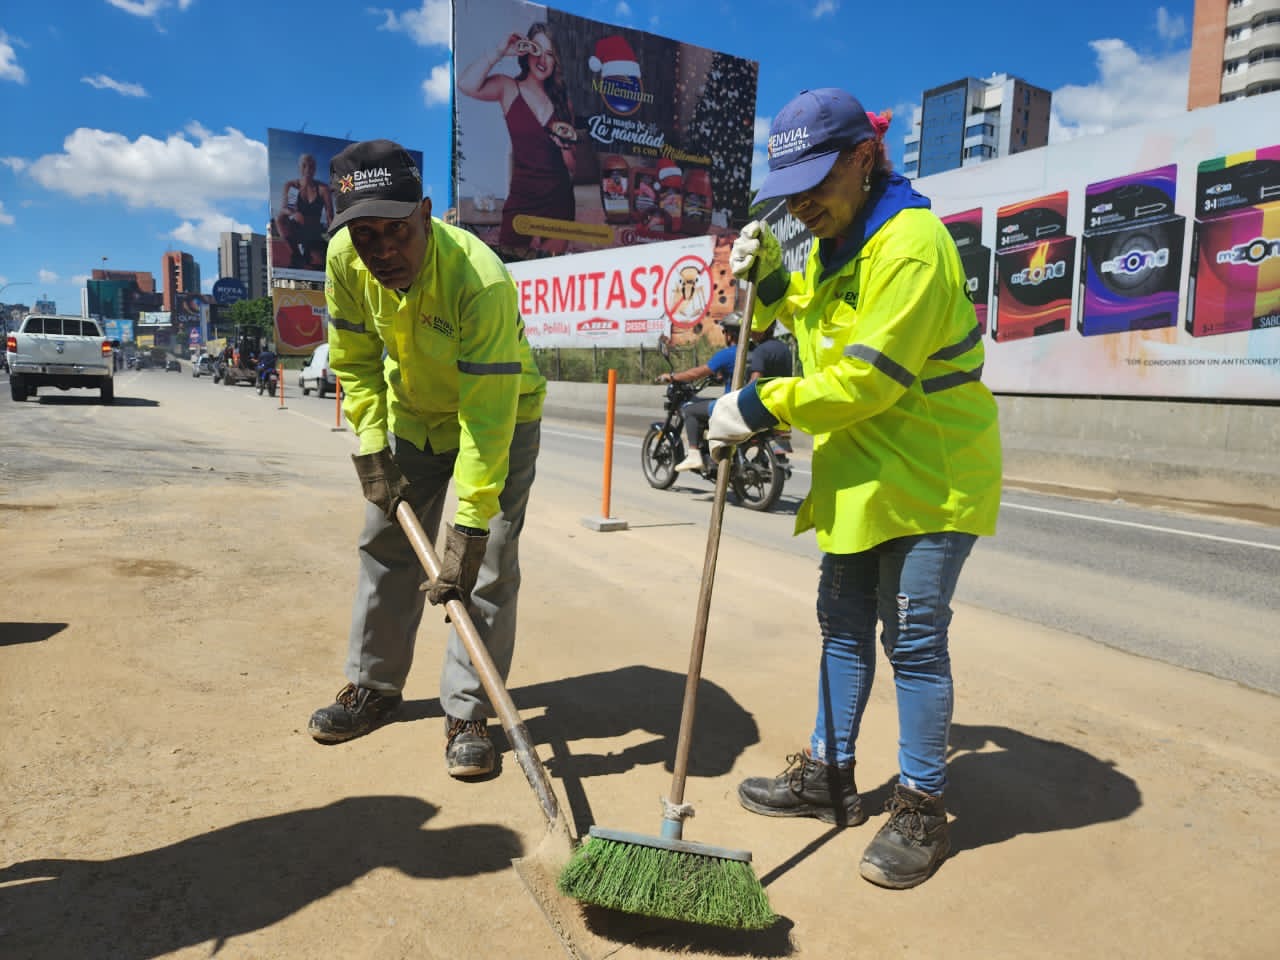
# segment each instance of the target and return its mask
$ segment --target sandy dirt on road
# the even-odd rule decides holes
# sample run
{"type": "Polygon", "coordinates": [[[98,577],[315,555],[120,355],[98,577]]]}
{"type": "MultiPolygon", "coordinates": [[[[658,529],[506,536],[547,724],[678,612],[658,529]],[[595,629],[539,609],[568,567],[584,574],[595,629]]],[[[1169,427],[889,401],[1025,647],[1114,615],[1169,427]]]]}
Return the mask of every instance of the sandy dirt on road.
{"type": "MultiPolygon", "coordinates": [[[[73,492],[10,475],[0,506],[7,575],[0,619],[0,954],[10,960],[90,958],[563,958],[567,950],[510,864],[536,849],[544,826],[539,806],[508,750],[499,775],[482,783],[456,783],[444,773],[437,678],[444,627],[428,610],[400,722],[354,743],[322,748],[304,733],[308,716],[340,688],[361,502],[338,440],[327,457],[262,459],[240,471],[208,470],[198,456],[137,495],[73,492]]],[[[843,832],[814,821],[756,818],[735,803],[742,776],[779,773],[810,725],[816,655],[813,564],[737,541],[727,520],[686,799],[698,808],[685,839],[749,850],[782,923],[752,936],[587,912],[569,917],[580,957],[1099,957],[1275,957],[1280,848],[1271,824],[1280,805],[1280,712],[1275,698],[972,608],[959,608],[952,640],[958,691],[948,799],[955,852],[931,881],[914,891],[884,892],[859,879],[857,861],[883,817],[843,832]]],[[[540,480],[523,543],[525,582],[512,692],[577,834],[593,823],[655,835],[670,777],[705,531],[634,511],[627,532],[603,534],[584,529],[581,491],[540,480]]],[[[896,728],[887,667],[866,716],[857,776],[868,803],[880,810],[896,768],[896,728]]]]}

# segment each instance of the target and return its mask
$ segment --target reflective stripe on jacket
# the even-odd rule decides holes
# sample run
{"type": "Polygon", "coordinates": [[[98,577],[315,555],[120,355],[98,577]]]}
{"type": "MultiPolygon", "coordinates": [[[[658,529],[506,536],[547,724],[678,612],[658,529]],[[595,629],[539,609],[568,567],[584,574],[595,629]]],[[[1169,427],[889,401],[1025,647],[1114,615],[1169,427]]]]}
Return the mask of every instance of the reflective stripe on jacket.
{"type": "Polygon", "coordinates": [[[996,402],[980,379],[985,354],[973,306],[966,294],[966,279],[955,245],[939,219],[927,208],[902,209],[872,235],[855,257],[824,275],[817,242],[812,248],[804,274],[791,274],[781,295],[762,302],[775,276],[762,283],[753,325],[760,330],[777,319],[795,334],[804,376],[758,380],[760,401],[778,419],[814,435],[811,492],[797,514],[796,533],[813,527],[823,552],[844,554],[864,551],[884,541],[913,534],[958,531],[981,535],[994,533],[1000,496],[1001,456],[996,402]]]}
{"type": "Polygon", "coordinates": [[[375,281],[356,253],[345,228],[328,243],[326,279],[331,367],[342,385],[344,413],[359,438],[361,454],[385,448],[389,432],[438,453],[459,450],[453,476],[458,502],[456,524],[487,529],[489,519],[499,512],[498,498],[507,477],[509,449],[515,424],[538,420],[547,387],[533,360],[518,307],[515,285],[498,257],[473,234],[434,219],[422,271],[404,296],[375,281]]]}

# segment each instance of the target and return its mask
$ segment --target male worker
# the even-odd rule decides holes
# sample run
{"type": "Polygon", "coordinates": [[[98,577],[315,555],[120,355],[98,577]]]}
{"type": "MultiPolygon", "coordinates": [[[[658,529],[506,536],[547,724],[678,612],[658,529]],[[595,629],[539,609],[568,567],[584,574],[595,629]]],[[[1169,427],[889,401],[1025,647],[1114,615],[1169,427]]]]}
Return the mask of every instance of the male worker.
{"type": "MultiPolygon", "coordinates": [[[[426,599],[437,605],[455,598],[465,603],[502,679],[507,677],[513,653],[519,581],[518,541],[535,472],[545,380],[536,369],[517,307],[516,288],[500,260],[474,234],[431,217],[431,199],[423,197],[420,172],[405,148],[386,139],[354,143],[333,158],[329,172],[338,211],[331,228],[326,267],[330,362],[343,390],[343,410],[360,442],[354,463],[367,503],[359,545],[359,572],[349,638],[345,685],[333,704],[314,712],[308,729],[321,742],[345,741],[367,733],[389,720],[400,704],[426,599]],[[428,532],[437,531],[450,478],[459,504],[443,538],[440,576],[423,593],[424,570],[394,515],[400,501],[410,504],[428,532]]],[[[496,765],[486,721],[494,712],[455,628],[450,631],[440,682],[440,702],[445,713],[446,767],[453,777],[488,775],[496,765]]]]}

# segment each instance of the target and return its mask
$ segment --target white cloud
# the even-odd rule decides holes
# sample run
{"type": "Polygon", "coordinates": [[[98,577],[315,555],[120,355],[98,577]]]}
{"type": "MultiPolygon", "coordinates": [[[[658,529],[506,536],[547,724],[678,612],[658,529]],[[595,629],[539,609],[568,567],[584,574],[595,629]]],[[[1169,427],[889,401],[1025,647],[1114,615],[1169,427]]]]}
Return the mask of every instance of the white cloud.
{"type": "Polygon", "coordinates": [[[1156,18],[1156,29],[1160,38],[1168,42],[1180,40],[1186,33],[1186,25],[1184,17],[1172,14],[1162,6],[1157,9],[1156,18]]]}
{"type": "Polygon", "coordinates": [[[132,15],[146,18],[153,17],[163,9],[174,6],[183,11],[187,10],[194,0],[150,0],[107,0],[108,4],[132,15]]]}
{"type": "Polygon", "coordinates": [[[1049,141],[1055,143],[1086,135],[1093,135],[1184,112],[1186,108],[1189,50],[1183,50],[1163,55],[1143,56],[1120,40],[1111,38],[1093,41],[1090,45],[1095,53],[1099,77],[1096,82],[1086,85],[1067,85],[1054,91],[1050,122],[1049,141]]]}
{"type": "Polygon", "coordinates": [[[103,74],[82,77],[80,81],[98,89],[109,89],[129,97],[148,97],[148,93],[141,84],[117,81],[103,74]]]}
{"type": "Polygon", "coordinates": [[[755,116],[753,126],[753,140],[752,169],[750,183],[752,190],[758,188],[768,171],[766,146],[772,119],[767,117],[755,116]]]}
{"type": "Polygon", "coordinates": [[[614,13],[615,19],[622,20],[629,20],[632,16],[632,10],[626,0],[619,0],[615,7],[614,13]]]}
{"type": "Polygon", "coordinates": [[[27,163],[23,158],[10,156],[8,157],[0,157],[0,165],[8,167],[15,172],[20,172],[26,167],[27,163]]]}
{"type": "Polygon", "coordinates": [[[4,202],[0,199],[0,225],[11,225],[15,222],[13,216],[6,211],[4,206],[4,202]]]}
{"type": "Polygon", "coordinates": [[[839,5],[838,0],[818,0],[811,12],[812,19],[818,19],[829,15],[833,15],[839,10],[839,5]]]}
{"type": "Polygon", "coordinates": [[[384,21],[378,29],[387,31],[407,33],[419,46],[449,46],[451,42],[451,0],[423,0],[421,8],[400,14],[385,8],[373,8],[370,12],[384,14],[384,21]]]}
{"type": "Polygon", "coordinates": [[[24,70],[17,62],[17,56],[14,47],[14,42],[4,31],[0,30],[0,80],[9,80],[22,84],[26,83],[26,74],[24,70]]]}
{"type": "Polygon", "coordinates": [[[37,274],[37,278],[40,284],[50,285],[58,283],[60,278],[56,272],[45,269],[40,269],[37,274]]]}
{"type": "Polygon", "coordinates": [[[82,286],[92,278],[92,274],[75,274],[70,279],[70,281],[73,286],[82,286]]]}
{"type": "Polygon", "coordinates": [[[759,146],[763,146],[767,144],[768,136],[772,121],[772,118],[767,117],[755,116],[753,126],[753,143],[759,146]]]}
{"type": "Polygon", "coordinates": [[[90,128],[78,128],[65,138],[62,153],[41,156],[30,164],[29,174],[46,189],[77,197],[100,196],[121,198],[131,207],[169,210],[185,219],[199,222],[216,216],[215,203],[228,200],[266,201],[267,147],[229,126],[223,134],[215,134],[194,123],[182,134],[173,134],[163,140],[144,135],[132,141],[122,134],[90,128]]]}
{"type": "Polygon", "coordinates": [[[451,71],[448,64],[441,64],[432,68],[430,74],[422,83],[422,88],[425,104],[429,106],[449,103],[452,87],[451,71]]]}
{"type": "Polygon", "coordinates": [[[219,247],[220,234],[224,232],[253,233],[253,229],[248,225],[237,221],[232,217],[215,212],[192,220],[185,220],[169,234],[184,248],[193,247],[215,251],[219,247]]]}

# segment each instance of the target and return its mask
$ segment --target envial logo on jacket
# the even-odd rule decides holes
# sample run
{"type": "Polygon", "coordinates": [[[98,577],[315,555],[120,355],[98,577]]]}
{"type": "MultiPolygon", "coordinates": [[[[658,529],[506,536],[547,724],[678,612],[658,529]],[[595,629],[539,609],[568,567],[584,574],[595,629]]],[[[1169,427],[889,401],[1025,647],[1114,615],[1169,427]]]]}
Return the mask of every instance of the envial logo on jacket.
{"type": "Polygon", "coordinates": [[[1173,213],[1176,190],[1177,165],[1172,165],[1091,184],[1086,189],[1085,224],[1080,281],[1081,298],[1077,329],[1083,337],[1166,327],[1176,325],[1186,219],[1173,213]]]}

